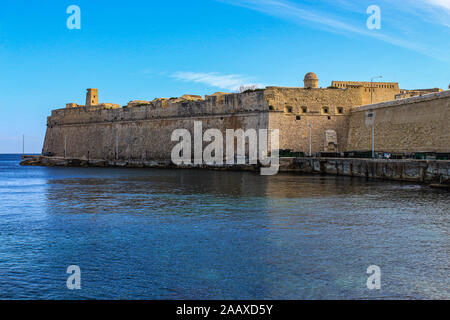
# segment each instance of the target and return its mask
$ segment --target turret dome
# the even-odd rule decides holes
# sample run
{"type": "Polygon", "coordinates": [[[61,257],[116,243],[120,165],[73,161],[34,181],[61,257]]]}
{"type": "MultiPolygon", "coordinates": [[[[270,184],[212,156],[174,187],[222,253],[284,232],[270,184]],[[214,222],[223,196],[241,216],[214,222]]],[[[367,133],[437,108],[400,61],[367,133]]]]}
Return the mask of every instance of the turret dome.
{"type": "Polygon", "coordinates": [[[319,80],[317,75],[313,72],[310,72],[306,74],[304,78],[304,87],[307,88],[318,88],[318,82],[319,80]]]}
{"type": "Polygon", "coordinates": [[[304,78],[304,80],[318,80],[318,76],[313,72],[310,72],[306,74],[304,78]]]}

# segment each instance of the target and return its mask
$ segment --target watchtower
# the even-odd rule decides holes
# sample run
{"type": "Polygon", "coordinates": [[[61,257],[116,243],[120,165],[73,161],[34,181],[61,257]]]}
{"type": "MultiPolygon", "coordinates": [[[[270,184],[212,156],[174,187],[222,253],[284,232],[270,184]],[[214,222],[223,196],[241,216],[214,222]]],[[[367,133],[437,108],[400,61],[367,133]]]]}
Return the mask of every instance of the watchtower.
{"type": "Polygon", "coordinates": [[[318,81],[319,81],[318,77],[315,73],[311,72],[310,72],[306,74],[304,78],[304,87],[307,88],[318,88],[318,81]]]}
{"type": "Polygon", "coordinates": [[[87,88],[86,99],[86,106],[98,105],[98,100],[99,102],[98,95],[98,89],[89,88],[88,90],[87,88]]]}

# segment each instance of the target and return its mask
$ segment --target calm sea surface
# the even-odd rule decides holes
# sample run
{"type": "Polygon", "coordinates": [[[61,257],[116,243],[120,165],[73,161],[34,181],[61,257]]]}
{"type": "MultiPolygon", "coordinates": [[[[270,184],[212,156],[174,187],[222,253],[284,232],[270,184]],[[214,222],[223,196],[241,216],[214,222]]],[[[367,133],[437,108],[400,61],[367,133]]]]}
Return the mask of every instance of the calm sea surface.
{"type": "Polygon", "coordinates": [[[253,173],[180,170],[19,167],[19,155],[0,155],[0,299],[297,299],[450,298],[450,244],[449,229],[450,193],[412,184],[374,181],[353,178],[290,175],[282,174],[271,177],[263,177],[253,173]],[[368,290],[366,270],[371,264],[381,267],[381,290],[368,290]],[[68,265],[78,265],[81,269],[81,290],[67,290],[68,265]]]}

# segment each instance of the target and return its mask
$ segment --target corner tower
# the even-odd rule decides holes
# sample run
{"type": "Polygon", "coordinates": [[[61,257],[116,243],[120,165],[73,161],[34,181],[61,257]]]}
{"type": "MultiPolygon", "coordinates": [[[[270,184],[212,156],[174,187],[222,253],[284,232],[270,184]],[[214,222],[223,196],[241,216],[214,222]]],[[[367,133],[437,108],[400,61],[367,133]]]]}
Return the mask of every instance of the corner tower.
{"type": "Polygon", "coordinates": [[[304,87],[307,88],[318,88],[318,77],[315,73],[311,72],[310,72],[306,74],[304,78],[304,87]]]}
{"type": "Polygon", "coordinates": [[[87,88],[86,99],[86,106],[98,105],[98,89],[89,88],[88,90],[87,88]]]}

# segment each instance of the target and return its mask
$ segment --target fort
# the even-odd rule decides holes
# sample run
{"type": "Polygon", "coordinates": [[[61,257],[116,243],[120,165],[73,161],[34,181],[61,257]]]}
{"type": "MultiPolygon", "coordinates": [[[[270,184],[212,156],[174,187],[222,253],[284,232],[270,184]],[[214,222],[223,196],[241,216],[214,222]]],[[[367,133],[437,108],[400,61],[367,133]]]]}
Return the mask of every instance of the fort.
{"type": "Polygon", "coordinates": [[[226,129],[256,129],[279,130],[279,148],[294,153],[313,155],[320,153],[368,152],[372,147],[372,125],[374,134],[374,148],[379,152],[403,155],[414,153],[450,153],[450,91],[435,89],[402,90],[398,83],[376,82],[332,81],[328,88],[319,88],[317,75],[311,72],[305,75],[302,87],[269,87],[237,93],[218,92],[204,97],[195,95],[184,95],[179,98],[159,98],[152,101],[134,100],[123,106],[111,103],[99,103],[99,93],[97,89],[87,89],[85,106],[69,102],[64,109],[53,110],[47,121],[47,128],[42,155],[55,158],[114,161],[155,161],[166,162],[170,160],[172,147],[177,143],[171,141],[171,133],[176,129],[185,128],[192,133],[194,121],[203,121],[203,130],[218,129],[225,133],[226,129]]]}

